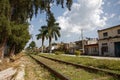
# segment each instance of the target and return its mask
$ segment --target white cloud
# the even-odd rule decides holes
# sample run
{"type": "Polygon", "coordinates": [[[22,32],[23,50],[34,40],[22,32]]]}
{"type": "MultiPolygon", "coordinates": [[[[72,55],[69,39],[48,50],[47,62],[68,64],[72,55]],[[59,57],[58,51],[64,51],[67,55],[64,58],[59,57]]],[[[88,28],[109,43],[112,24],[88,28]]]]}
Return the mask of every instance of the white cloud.
{"type": "Polygon", "coordinates": [[[101,17],[101,13],[102,14],[104,13],[102,9],[102,5],[104,4],[102,0],[78,0],[78,2],[77,3],[73,3],[72,8],[72,10],[70,11],[66,10],[62,16],[58,17],[58,19],[57,19],[60,24],[60,26],[62,29],[63,34],[66,34],[66,36],[72,34],[79,34],[81,33],[81,29],[86,30],[88,31],[93,30],[97,27],[102,27],[106,25],[106,22],[107,18],[105,16],[101,17]]]}
{"type": "Polygon", "coordinates": [[[31,35],[34,29],[34,26],[33,25],[29,25],[29,32],[31,35]]]}
{"type": "Polygon", "coordinates": [[[116,14],[114,13],[108,13],[110,14],[106,13],[104,14],[106,19],[109,20],[115,18],[116,14]]]}
{"type": "Polygon", "coordinates": [[[115,14],[114,13],[110,15],[109,18],[111,18],[115,17],[115,14]]]}

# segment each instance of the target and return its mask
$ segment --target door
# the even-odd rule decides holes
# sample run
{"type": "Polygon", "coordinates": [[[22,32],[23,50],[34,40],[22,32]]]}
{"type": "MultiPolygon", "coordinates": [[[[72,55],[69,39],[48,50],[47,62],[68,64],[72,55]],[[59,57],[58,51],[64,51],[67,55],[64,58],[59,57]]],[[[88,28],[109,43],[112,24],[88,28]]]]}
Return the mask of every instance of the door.
{"type": "Polygon", "coordinates": [[[105,54],[103,53],[108,52],[108,46],[103,46],[101,49],[101,53],[103,57],[104,55],[105,54]]]}
{"type": "Polygon", "coordinates": [[[115,42],[115,55],[116,57],[120,57],[120,42],[115,42]]]}

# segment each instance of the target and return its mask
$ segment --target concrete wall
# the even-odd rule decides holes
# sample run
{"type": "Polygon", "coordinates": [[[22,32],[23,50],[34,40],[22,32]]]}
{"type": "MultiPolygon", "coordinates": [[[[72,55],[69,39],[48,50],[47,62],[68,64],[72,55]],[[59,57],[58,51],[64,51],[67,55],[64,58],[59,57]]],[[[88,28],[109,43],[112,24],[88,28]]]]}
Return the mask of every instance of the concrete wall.
{"type": "Polygon", "coordinates": [[[102,45],[103,43],[107,43],[108,48],[108,52],[103,55],[106,56],[115,56],[115,47],[114,43],[116,42],[120,42],[120,38],[115,38],[116,36],[120,36],[120,34],[118,34],[118,30],[120,29],[120,26],[116,27],[114,27],[107,29],[98,31],[99,37],[99,42],[98,40],[99,48],[99,55],[102,55],[102,50],[101,52],[102,45]],[[104,33],[107,32],[108,34],[108,36],[103,36],[103,32],[104,33]]]}
{"type": "Polygon", "coordinates": [[[94,46],[85,46],[85,53],[88,55],[100,55],[98,54],[99,50],[98,45],[94,46]],[[95,50],[96,47],[96,52],[95,50]]]}
{"type": "Polygon", "coordinates": [[[103,55],[101,53],[102,44],[104,43],[107,43],[108,45],[108,53],[105,54],[105,56],[115,56],[115,47],[114,43],[116,42],[120,42],[120,38],[113,38],[115,39],[111,39],[99,40],[98,44],[99,42],[99,55],[103,55]]]}
{"type": "Polygon", "coordinates": [[[106,37],[109,37],[120,36],[120,33],[119,35],[117,31],[118,31],[119,28],[120,30],[120,27],[117,27],[113,28],[105,30],[98,32],[99,36],[99,39],[107,38],[103,36],[103,33],[108,32],[108,36],[106,37]]]}

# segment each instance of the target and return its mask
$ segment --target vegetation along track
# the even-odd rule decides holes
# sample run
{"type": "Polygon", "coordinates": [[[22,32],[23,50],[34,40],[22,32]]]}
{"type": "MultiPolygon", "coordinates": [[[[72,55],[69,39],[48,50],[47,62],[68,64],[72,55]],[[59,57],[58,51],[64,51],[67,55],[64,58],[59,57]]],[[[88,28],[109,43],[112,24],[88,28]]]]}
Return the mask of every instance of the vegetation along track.
{"type": "Polygon", "coordinates": [[[63,63],[75,66],[75,67],[82,68],[91,72],[91,71],[94,72],[101,72],[114,77],[118,79],[119,80],[120,80],[120,74],[111,72],[106,70],[100,69],[98,68],[85,66],[80,64],[76,64],[74,63],[61,60],[48,57],[42,55],[38,55],[40,56],[44,58],[45,58],[55,61],[62,63],[63,63]]]}
{"type": "Polygon", "coordinates": [[[48,70],[61,80],[119,80],[114,78],[113,77],[100,72],[95,72],[97,73],[90,72],[86,70],[76,67],[72,65],[68,65],[64,63],[59,63],[59,62],[48,59],[35,55],[31,55],[33,59],[34,59],[39,63],[43,65],[47,68],[48,68],[48,70]]]}

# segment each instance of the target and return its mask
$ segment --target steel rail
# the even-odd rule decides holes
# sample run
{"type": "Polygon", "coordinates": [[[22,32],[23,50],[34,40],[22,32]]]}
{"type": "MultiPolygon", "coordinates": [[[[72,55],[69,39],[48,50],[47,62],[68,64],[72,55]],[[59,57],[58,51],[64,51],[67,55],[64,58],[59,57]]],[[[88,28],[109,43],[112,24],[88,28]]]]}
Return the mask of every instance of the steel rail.
{"type": "Polygon", "coordinates": [[[29,56],[37,62],[37,63],[42,65],[46,68],[53,74],[58,78],[61,80],[71,80],[69,78],[58,72],[52,68],[50,67],[46,64],[38,60],[31,55],[29,56]]]}
{"type": "Polygon", "coordinates": [[[55,61],[67,64],[72,65],[79,68],[82,68],[89,71],[94,72],[102,72],[111,76],[115,77],[119,79],[120,78],[120,74],[112,72],[105,70],[93,67],[86,66],[81,64],[78,64],[74,63],[61,60],[48,57],[40,55],[38,56],[40,56],[44,58],[45,58],[55,61]]]}

